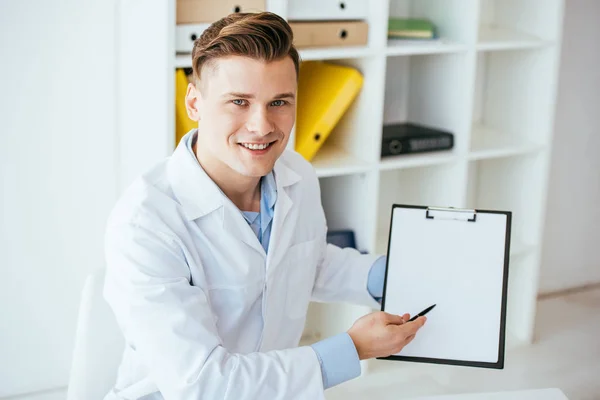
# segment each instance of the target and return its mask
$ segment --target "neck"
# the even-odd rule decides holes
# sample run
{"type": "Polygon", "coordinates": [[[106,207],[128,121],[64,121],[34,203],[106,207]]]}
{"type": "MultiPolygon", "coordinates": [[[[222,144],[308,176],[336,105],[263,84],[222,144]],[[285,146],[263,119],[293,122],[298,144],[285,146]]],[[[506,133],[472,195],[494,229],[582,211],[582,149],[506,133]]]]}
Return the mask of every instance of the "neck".
{"type": "Polygon", "coordinates": [[[249,211],[260,212],[260,199],[261,195],[260,186],[260,177],[250,177],[244,176],[233,170],[228,166],[220,161],[212,157],[208,154],[204,154],[194,142],[193,147],[194,153],[198,161],[206,173],[232,202],[242,211],[249,211]]]}

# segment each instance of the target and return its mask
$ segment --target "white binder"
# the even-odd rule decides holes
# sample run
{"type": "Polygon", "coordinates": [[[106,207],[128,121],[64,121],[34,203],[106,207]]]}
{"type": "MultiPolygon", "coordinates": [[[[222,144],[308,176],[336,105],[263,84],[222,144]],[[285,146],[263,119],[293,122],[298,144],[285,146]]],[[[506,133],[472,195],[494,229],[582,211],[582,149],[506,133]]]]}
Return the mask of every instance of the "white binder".
{"type": "Polygon", "coordinates": [[[369,2],[364,0],[289,0],[287,18],[291,21],[326,21],[349,20],[362,20],[367,19],[369,12],[369,2]]]}
{"type": "Polygon", "coordinates": [[[401,315],[408,313],[413,316],[432,305],[436,305],[427,315],[427,321],[412,341],[399,353],[384,359],[502,369],[504,365],[505,335],[511,224],[512,213],[508,211],[474,210],[405,205],[394,204],[392,208],[386,275],[381,309],[386,312],[401,315]]]}
{"type": "Polygon", "coordinates": [[[175,48],[176,52],[181,53],[191,53],[193,49],[194,43],[210,25],[210,23],[200,23],[196,24],[180,24],[176,25],[175,38],[175,48]]]}

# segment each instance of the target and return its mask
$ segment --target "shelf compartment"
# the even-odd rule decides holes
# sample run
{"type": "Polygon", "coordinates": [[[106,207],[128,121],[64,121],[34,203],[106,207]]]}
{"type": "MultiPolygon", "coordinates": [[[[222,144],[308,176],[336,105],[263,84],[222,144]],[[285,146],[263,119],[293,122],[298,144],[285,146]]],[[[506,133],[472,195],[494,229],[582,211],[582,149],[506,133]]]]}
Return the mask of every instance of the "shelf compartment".
{"type": "MultiPolygon", "coordinates": [[[[376,167],[379,158],[380,136],[382,121],[382,115],[374,114],[373,110],[382,108],[383,99],[381,95],[384,83],[384,77],[382,73],[385,63],[385,57],[373,57],[371,58],[347,59],[336,59],[324,61],[326,63],[351,67],[360,72],[363,77],[363,83],[358,94],[341,117],[316,154],[312,161],[320,176],[330,176],[367,171],[376,167]]],[[[303,111],[299,107],[297,111],[299,117],[303,111]]]]}
{"type": "Polygon", "coordinates": [[[475,26],[464,21],[476,21],[477,5],[475,1],[469,0],[390,0],[389,17],[420,18],[426,18],[432,21],[435,25],[437,29],[439,38],[443,41],[454,43],[469,43],[474,33],[475,26]]]}
{"type": "Polygon", "coordinates": [[[366,162],[343,150],[330,144],[324,144],[311,162],[316,171],[318,177],[330,177],[354,174],[367,172],[376,168],[376,165],[366,162]]]}
{"type": "MultiPolygon", "coordinates": [[[[463,148],[466,152],[469,125],[464,122],[469,119],[470,111],[464,104],[469,104],[467,92],[463,89],[468,86],[467,78],[468,72],[468,58],[466,53],[450,53],[448,54],[422,55],[403,56],[387,58],[386,67],[386,82],[384,100],[384,125],[388,124],[408,122],[418,124],[451,132],[454,136],[454,149],[438,152],[445,155],[430,153],[423,156],[425,160],[459,154],[463,148]]],[[[383,159],[381,164],[386,165],[394,164],[383,159]]],[[[417,157],[402,158],[407,160],[421,158],[417,157]]]]}
{"type": "Polygon", "coordinates": [[[537,37],[528,34],[513,30],[488,26],[482,26],[479,31],[476,49],[482,51],[502,50],[523,49],[541,47],[549,44],[550,43],[537,37]]]}
{"type": "Polygon", "coordinates": [[[511,242],[516,246],[513,252],[526,252],[531,246],[541,242],[541,232],[539,227],[543,217],[543,199],[545,178],[544,173],[547,161],[547,156],[544,152],[531,154],[485,160],[471,161],[469,165],[467,195],[467,208],[490,210],[510,211],[512,215],[511,242]]]}
{"type": "Polygon", "coordinates": [[[351,230],[355,232],[356,245],[359,251],[371,251],[371,239],[374,226],[374,218],[373,211],[377,200],[376,186],[378,173],[376,172],[319,178],[321,193],[321,200],[329,230],[351,230]]]}
{"type": "Polygon", "coordinates": [[[477,125],[472,128],[471,135],[471,148],[468,156],[470,160],[476,160],[510,156],[531,153],[543,150],[545,146],[524,140],[510,135],[506,135],[485,126],[477,125]]]}
{"type": "Polygon", "coordinates": [[[472,119],[472,127],[469,147],[472,158],[500,155],[508,155],[531,151],[547,146],[550,141],[552,132],[553,86],[548,84],[552,79],[553,69],[545,67],[553,61],[554,53],[551,49],[536,49],[478,53],[477,58],[472,119]]]}
{"type": "Polygon", "coordinates": [[[480,7],[477,49],[482,50],[503,50],[525,48],[534,48],[554,43],[560,32],[560,16],[562,12],[562,0],[481,0],[480,7]]]}

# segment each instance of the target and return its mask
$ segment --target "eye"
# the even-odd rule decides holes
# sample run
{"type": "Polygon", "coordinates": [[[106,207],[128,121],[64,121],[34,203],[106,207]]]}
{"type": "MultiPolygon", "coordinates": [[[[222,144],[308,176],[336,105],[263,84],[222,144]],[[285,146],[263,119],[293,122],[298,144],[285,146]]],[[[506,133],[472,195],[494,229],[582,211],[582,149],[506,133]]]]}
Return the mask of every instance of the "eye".
{"type": "Polygon", "coordinates": [[[276,100],[271,103],[272,106],[279,107],[284,105],[287,103],[283,100],[276,100]]]}
{"type": "Polygon", "coordinates": [[[232,103],[239,106],[243,106],[246,105],[246,100],[242,99],[236,99],[232,100],[232,103]]]}

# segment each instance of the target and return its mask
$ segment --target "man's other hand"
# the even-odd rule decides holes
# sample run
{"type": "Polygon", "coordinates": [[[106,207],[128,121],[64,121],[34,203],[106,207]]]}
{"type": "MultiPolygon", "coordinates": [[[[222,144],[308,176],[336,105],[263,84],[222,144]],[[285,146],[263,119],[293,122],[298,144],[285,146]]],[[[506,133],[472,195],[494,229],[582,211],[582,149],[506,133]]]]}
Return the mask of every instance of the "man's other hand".
{"type": "Polygon", "coordinates": [[[401,316],[378,311],[364,316],[357,320],[347,332],[353,340],[359,356],[360,360],[379,357],[385,357],[398,353],[408,344],[413,340],[417,332],[426,323],[426,317],[422,316],[413,321],[409,322],[410,314],[405,314],[401,316]]]}

